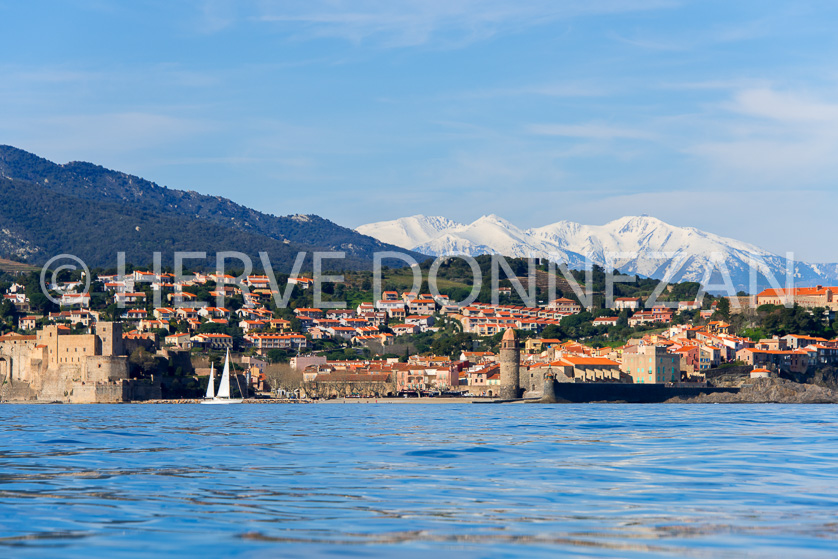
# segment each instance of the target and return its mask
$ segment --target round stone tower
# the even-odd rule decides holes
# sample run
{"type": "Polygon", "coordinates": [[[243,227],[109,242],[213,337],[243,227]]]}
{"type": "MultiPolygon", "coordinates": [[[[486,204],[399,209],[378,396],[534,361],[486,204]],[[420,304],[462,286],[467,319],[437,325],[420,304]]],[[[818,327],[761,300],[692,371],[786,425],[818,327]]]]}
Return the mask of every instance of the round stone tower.
{"type": "Polygon", "coordinates": [[[516,333],[514,329],[507,329],[502,339],[500,353],[500,396],[504,399],[514,399],[520,397],[520,381],[519,377],[520,361],[520,352],[516,333]]]}
{"type": "Polygon", "coordinates": [[[556,376],[551,367],[548,367],[547,371],[544,375],[543,394],[541,399],[541,403],[556,403],[558,400],[556,392],[556,376]]]}

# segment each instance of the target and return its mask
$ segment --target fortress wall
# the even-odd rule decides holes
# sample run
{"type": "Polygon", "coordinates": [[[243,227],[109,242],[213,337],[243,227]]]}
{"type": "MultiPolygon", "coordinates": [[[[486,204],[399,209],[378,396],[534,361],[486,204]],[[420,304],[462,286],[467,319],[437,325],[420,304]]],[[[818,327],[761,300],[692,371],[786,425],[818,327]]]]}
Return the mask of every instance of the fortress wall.
{"type": "Polygon", "coordinates": [[[12,401],[16,402],[31,401],[37,400],[37,393],[32,389],[28,383],[22,381],[0,384],[0,400],[5,401],[12,401]]]}
{"type": "Polygon", "coordinates": [[[74,384],[70,398],[71,403],[103,404],[108,403],[119,403],[135,401],[162,399],[161,385],[133,380],[122,380],[108,383],[98,383],[74,384]]]}
{"type": "Polygon", "coordinates": [[[38,392],[38,400],[49,401],[67,401],[74,382],[81,380],[81,366],[78,364],[67,364],[60,367],[50,367],[40,375],[39,382],[32,387],[38,392]]]}
{"type": "Polygon", "coordinates": [[[68,364],[76,364],[81,365],[85,361],[87,357],[101,354],[101,344],[98,338],[94,335],[64,335],[58,337],[57,344],[56,360],[50,359],[51,363],[60,366],[68,364]]]}
{"type": "Polygon", "coordinates": [[[142,348],[149,351],[154,344],[153,340],[145,338],[131,338],[129,339],[123,339],[123,345],[124,353],[129,355],[139,348],[142,348]]]}
{"type": "Polygon", "coordinates": [[[85,403],[89,404],[100,403],[119,403],[129,400],[130,387],[128,382],[118,382],[107,384],[77,384],[72,387],[72,391],[70,398],[70,403],[85,403]]]}
{"type": "Polygon", "coordinates": [[[6,368],[5,373],[8,374],[8,379],[5,374],[3,378],[11,381],[20,380],[26,382],[31,382],[32,378],[28,365],[29,357],[31,350],[31,346],[15,345],[3,348],[2,354],[5,358],[6,368]]]}
{"type": "Polygon", "coordinates": [[[154,400],[158,400],[162,399],[162,390],[159,383],[147,383],[140,381],[131,381],[130,389],[130,400],[137,401],[154,400]]]}
{"type": "Polygon", "coordinates": [[[85,361],[85,382],[90,383],[105,383],[122,380],[127,380],[129,376],[127,357],[121,356],[90,356],[85,361]]]}
{"type": "Polygon", "coordinates": [[[29,341],[25,342],[19,341],[8,341],[0,343],[0,358],[2,358],[0,369],[0,379],[11,381],[33,382],[35,379],[29,365],[30,360],[33,353],[38,353],[42,350],[35,350],[35,342],[29,341]]]}

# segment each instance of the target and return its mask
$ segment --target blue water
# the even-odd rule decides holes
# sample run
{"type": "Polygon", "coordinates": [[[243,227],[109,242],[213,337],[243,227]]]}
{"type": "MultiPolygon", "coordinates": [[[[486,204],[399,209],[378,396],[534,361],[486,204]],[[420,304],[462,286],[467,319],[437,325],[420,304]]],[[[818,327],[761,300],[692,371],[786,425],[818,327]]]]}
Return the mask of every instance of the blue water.
{"type": "Polygon", "coordinates": [[[838,555],[838,406],[730,405],[504,405],[318,404],[314,405],[246,405],[0,406],[0,557],[274,556],[427,557],[577,556],[582,557],[828,557],[838,555]]]}

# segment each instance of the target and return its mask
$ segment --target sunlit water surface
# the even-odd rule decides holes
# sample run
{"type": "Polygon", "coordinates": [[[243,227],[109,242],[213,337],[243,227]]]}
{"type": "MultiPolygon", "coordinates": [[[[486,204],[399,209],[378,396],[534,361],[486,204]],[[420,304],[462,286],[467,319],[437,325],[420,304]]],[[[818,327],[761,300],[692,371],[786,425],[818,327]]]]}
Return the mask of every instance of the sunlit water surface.
{"type": "Polygon", "coordinates": [[[89,557],[184,555],[252,557],[295,556],[549,556],[826,557],[838,555],[838,406],[726,405],[498,405],[319,404],[313,405],[248,405],[0,406],[0,556],[89,557]]]}

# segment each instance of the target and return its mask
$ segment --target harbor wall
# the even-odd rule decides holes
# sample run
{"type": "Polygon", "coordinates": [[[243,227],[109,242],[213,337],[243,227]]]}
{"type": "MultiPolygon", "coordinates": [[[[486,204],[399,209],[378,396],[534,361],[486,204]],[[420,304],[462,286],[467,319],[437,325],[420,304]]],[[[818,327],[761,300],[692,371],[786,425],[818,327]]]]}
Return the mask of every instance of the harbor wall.
{"type": "Polygon", "coordinates": [[[558,402],[581,403],[600,402],[653,403],[662,403],[674,397],[690,398],[703,394],[709,394],[722,392],[739,393],[739,388],[729,388],[686,386],[670,386],[663,384],[633,384],[611,383],[562,383],[554,382],[555,394],[558,402]]]}

